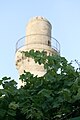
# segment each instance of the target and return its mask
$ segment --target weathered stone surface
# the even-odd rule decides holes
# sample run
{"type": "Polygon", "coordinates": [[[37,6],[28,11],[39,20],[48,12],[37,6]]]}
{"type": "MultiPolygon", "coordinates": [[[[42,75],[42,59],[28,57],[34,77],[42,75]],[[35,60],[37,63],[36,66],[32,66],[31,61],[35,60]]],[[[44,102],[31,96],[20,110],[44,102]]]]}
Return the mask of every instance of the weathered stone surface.
{"type": "MultiPolygon", "coordinates": [[[[36,64],[32,58],[26,58],[24,59],[22,55],[21,51],[28,51],[32,49],[34,49],[36,52],[36,50],[43,51],[43,50],[47,52],[47,54],[51,54],[54,53],[54,55],[57,51],[52,48],[51,47],[51,31],[52,27],[50,23],[47,19],[44,18],[39,16],[40,17],[36,17],[32,19],[31,19],[27,25],[26,32],[26,36],[28,36],[24,38],[26,38],[25,41],[25,45],[21,47],[21,48],[17,50],[16,55],[16,67],[18,70],[20,75],[25,71],[23,70],[28,71],[35,75],[42,76],[44,75],[46,71],[44,69],[43,65],[40,65],[36,64]]],[[[19,86],[24,84],[20,82],[20,85],[19,86]]]]}

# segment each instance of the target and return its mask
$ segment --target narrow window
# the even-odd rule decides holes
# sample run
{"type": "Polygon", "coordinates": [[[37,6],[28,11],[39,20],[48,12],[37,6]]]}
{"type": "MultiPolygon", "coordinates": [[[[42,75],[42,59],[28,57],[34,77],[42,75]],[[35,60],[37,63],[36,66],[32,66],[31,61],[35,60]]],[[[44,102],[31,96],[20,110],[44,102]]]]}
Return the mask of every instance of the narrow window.
{"type": "Polygon", "coordinates": [[[28,62],[30,62],[30,59],[28,57],[28,62]]]}
{"type": "Polygon", "coordinates": [[[52,45],[51,44],[49,40],[48,41],[48,46],[52,45]]]}

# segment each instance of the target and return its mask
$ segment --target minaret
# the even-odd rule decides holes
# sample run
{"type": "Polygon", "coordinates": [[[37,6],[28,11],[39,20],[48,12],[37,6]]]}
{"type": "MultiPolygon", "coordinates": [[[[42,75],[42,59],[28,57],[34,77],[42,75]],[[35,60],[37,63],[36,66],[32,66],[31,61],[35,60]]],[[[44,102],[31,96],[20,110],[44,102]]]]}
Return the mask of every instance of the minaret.
{"type": "MultiPolygon", "coordinates": [[[[56,39],[51,37],[51,31],[52,27],[49,21],[46,19],[40,16],[36,17],[35,17],[31,19],[27,25],[26,30],[26,36],[18,40],[18,42],[16,44],[16,68],[18,69],[19,73],[20,76],[24,71],[24,70],[28,72],[30,72],[35,75],[42,76],[44,75],[46,71],[44,69],[43,65],[40,65],[34,62],[35,61],[31,58],[27,58],[23,57],[22,53],[20,52],[23,51],[28,51],[32,49],[34,49],[36,51],[41,51],[45,50],[44,51],[48,53],[46,54],[54,54],[58,53],[59,55],[60,51],[60,47],[59,43],[56,39]]],[[[22,83],[19,84],[22,85],[22,83]]]]}

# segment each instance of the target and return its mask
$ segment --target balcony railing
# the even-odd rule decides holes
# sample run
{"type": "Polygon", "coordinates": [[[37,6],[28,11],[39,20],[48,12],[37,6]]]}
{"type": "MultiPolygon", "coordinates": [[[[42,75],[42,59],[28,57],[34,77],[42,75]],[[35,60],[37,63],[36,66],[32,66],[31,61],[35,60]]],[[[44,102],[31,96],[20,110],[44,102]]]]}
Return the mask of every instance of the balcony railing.
{"type": "MultiPolygon", "coordinates": [[[[36,35],[49,37],[49,38],[51,41],[51,45],[50,45],[52,49],[53,49],[59,53],[60,53],[60,44],[55,38],[41,34],[34,34],[36,35]]],[[[33,33],[32,35],[24,36],[17,41],[16,46],[16,51],[22,47],[26,46],[30,44],[32,43],[26,44],[25,43],[25,39],[26,39],[30,36],[34,35],[33,33]]],[[[39,44],[37,42],[33,44],[39,44]]]]}

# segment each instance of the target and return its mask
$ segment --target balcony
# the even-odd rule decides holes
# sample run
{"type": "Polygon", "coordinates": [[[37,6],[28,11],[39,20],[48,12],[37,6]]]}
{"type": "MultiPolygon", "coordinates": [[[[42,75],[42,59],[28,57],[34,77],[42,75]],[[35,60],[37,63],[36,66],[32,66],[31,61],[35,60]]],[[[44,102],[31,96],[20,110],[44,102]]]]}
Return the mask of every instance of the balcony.
{"type": "MultiPolygon", "coordinates": [[[[58,53],[60,53],[60,43],[54,38],[43,34],[32,34],[32,35],[24,36],[17,41],[17,43],[16,43],[16,51],[19,50],[20,48],[28,45],[32,43],[28,43],[26,45],[25,40],[27,40],[29,37],[38,36],[40,37],[41,36],[41,37],[44,37],[44,39],[46,39],[46,37],[50,40],[49,42],[51,41],[51,43],[48,43],[47,45],[50,46],[51,48],[58,52],[58,53]]],[[[38,44],[38,42],[34,42],[34,44],[38,44]]],[[[42,43],[42,44],[44,44],[42,43]]],[[[33,38],[32,39],[33,39],[33,38]]],[[[32,44],[33,44],[33,43],[32,44]]]]}

